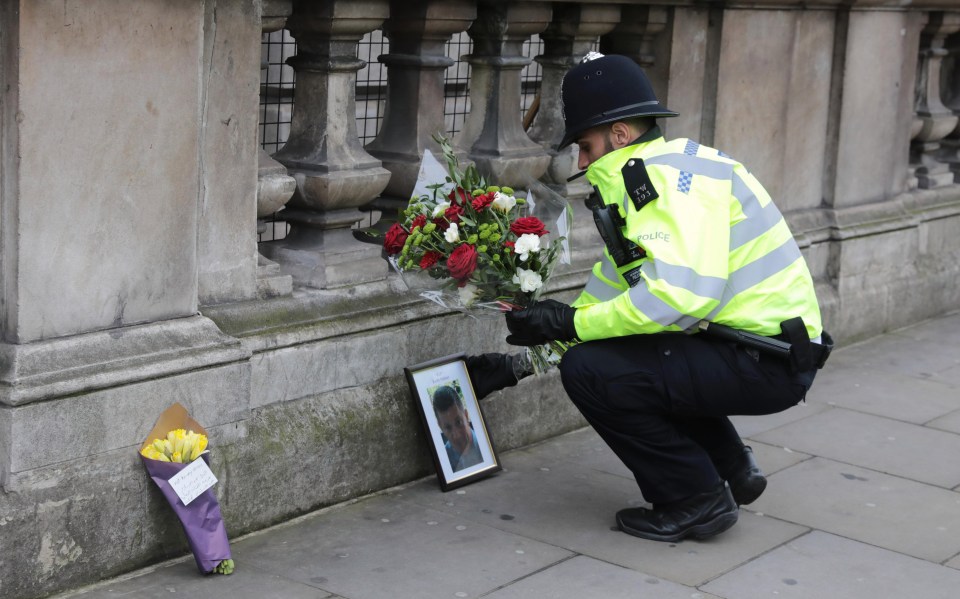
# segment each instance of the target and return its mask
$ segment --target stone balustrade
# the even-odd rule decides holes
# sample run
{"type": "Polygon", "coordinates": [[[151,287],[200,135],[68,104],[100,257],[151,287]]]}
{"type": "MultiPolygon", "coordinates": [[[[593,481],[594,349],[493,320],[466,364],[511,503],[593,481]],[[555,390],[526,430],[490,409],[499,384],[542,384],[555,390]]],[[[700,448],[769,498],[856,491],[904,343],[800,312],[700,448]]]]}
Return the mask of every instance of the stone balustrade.
{"type": "MultiPolygon", "coordinates": [[[[430,456],[402,373],[405,366],[459,352],[509,351],[502,322],[469,319],[409,294],[387,269],[377,246],[357,242],[350,229],[406,202],[423,152],[437,150],[432,135],[446,132],[463,158],[503,184],[536,177],[568,196],[575,207],[574,260],[549,285],[552,296],[570,300],[583,283],[600,243],[582,203],[584,183],[566,181],[576,168],[576,148],[555,149],[563,130],[559,88],[563,73],[592,48],[631,56],[646,68],[661,100],[681,116],[661,121],[667,137],[692,137],[739,159],[763,182],[786,216],[814,275],[827,326],[842,344],[957,308],[960,286],[960,13],[954,0],[579,1],[429,0],[97,0],[57,3],[14,0],[0,4],[3,94],[0,110],[0,521],[7,551],[0,563],[0,595],[14,599],[42,596],[187,551],[135,453],[160,411],[179,400],[211,434],[211,464],[229,533],[243,534],[321,507],[431,474],[430,456]],[[296,38],[294,107],[287,143],[270,157],[256,137],[261,35],[283,29],[296,38]],[[356,84],[365,60],[386,70],[386,101],[379,133],[365,145],[358,136],[356,84]],[[445,116],[444,73],[455,61],[469,76],[466,119],[454,132],[445,116]],[[540,67],[537,112],[521,113],[522,71],[540,67]],[[257,244],[258,220],[278,210],[290,234],[257,244]],[[377,30],[389,41],[383,55],[358,58],[359,40],[377,30]],[[444,44],[466,31],[473,49],[452,57],[444,44]],[[522,47],[537,34],[543,50],[527,56],[522,47]]],[[[529,444],[583,425],[553,373],[485,399],[485,419],[500,451],[529,444]]]]}

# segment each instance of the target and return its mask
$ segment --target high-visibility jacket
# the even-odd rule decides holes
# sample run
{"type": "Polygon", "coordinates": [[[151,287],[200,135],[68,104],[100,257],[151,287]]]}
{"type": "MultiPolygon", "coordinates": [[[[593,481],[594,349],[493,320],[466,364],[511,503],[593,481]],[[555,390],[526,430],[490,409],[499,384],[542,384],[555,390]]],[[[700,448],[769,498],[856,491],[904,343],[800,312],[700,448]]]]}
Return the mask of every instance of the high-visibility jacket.
{"type": "Polygon", "coordinates": [[[785,220],[763,187],[742,165],[719,151],[686,139],[667,140],[655,133],[641,138],[638,143],[611,152],[592,163],[585,174],[588,181],[597,187],[605,203],[617,205],[626,222],[621,229],[625,238],[641,246],[647,256],[618,268],[607,250],[574,304],[577,336],[584,341],[618,336],[687,330],[703,319],[766,336],[780,335],[780,322],[800,315],[812,340],[822,333],[821,317],[812,277],[785,220]],[[630,158],[641,158],[659,197],[637,210],[626,190],[621,169],[630,158]],[[632,288],[622,274],[639,267],[640,278],[632,288]]]}

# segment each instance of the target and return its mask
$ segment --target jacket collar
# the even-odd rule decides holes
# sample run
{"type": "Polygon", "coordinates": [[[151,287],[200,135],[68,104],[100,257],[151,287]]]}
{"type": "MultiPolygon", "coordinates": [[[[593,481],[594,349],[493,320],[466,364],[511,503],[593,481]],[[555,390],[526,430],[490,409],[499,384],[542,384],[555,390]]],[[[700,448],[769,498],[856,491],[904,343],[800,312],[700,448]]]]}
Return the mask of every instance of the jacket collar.
{"type": "Polygon", "coordinates": [[[585,172],[587,179],[591,184],[599,187],[612,182],[620,182],[616,180],[621,177],[620,170],[627,161],[632,157],[642,154],[645,148],[653,143],[663,140],[663,136],[658,126],[654,126],[629,145],[608,153],[592,163],[585,172]]]}
{"type": "MultiPolygon", "coordinates": [[[[648,143],[655,140],[663,137],[662,131],[658,125],[654,125],[639,137],[623,148],[616,150],[605,155],[593,163],[585,170],[577,173],[567,179],[568,183],[590,173],[594,166],[600,163],[608,164],[610,162],[616,162],[617,160],[611,158],[608,162],[608,157],[617,156],[624,156],[632,154],[636,150],[635,146],[648,143]]],[[[597,184],[588,176],[587,178],[593,184],[597,184]]],[[[620,164],[622,165],[625,159],[620,164]]]]}

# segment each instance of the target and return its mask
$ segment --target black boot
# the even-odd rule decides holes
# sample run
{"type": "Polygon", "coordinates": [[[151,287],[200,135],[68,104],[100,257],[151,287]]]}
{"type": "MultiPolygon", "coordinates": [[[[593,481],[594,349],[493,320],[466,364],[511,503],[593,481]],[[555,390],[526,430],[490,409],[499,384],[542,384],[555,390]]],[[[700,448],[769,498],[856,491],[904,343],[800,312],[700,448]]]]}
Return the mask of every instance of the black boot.
{"type": "Polygon", "coordinates": [[[702,493],[678,502],[657,506],[652,509],[640,508],[630,508],[619,511],[616,516],[618,525],[622,531],[641,538],[658,541],[673,542],[689,537],[696,539],[705,539],[723,532],[735,524],[738,519],[739,510],[727,486],[722,486],[713,491],[702,493]]]}
{"type": "Polygon", "coordinates": [[[744,446],[742,452],[724,468],[718,470],[722,478],[727,480],[734,499],[737,505],[746,505],[752,503],[762,494],[766,487],[767,481],[762,471],[757,463],[749,446],[744,446]]]}

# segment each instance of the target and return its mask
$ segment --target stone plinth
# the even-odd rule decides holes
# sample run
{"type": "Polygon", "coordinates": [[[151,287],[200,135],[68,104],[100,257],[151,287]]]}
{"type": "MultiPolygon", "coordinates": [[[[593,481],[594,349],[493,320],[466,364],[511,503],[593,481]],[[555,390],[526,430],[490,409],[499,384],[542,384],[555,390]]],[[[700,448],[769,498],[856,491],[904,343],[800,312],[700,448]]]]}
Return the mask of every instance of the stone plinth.
{"type": "Polygon", "coordinates": [[[839,21],[839,27],[846,27],[845,46],[837,58],[843,62],[833,66],[844,74],[834,127],[829,133],[827,154],[824,192],[827,203],[839,207],[881,201],[906,189],[909,144],[912,119],[902,117],[914,113],[914,89],[920,33],[925,15],[915,12],[851,11],[847,19],[839,21]],[[835,146],[835,156],[828,151],[835,146]],[[884,128],[876,123],[889,123],[884,128]],[[888,42],[895,39],[900,41],[895,44],[888,42]]]}
{"type": "Polygon", "coordinates": [[[211,34],[204,37],[203,84],[200,131],[201,155],[200,159],[201,177],[198,248],[198,294],[201,305],[250,299],[257,297],[257,274],[256,229],[249,224],[257,211],[257,177],[259,145],[257,131],[259,96],[260,50],[261,29],[258,25],[259,6],[256,0],[228,0],[205,4],[204,27],[211,34]]]}
{"type": "Polygon", "coordinates": [[[740,161],[757,177],[777,203],[781,211],[814,208],[821,204],[824,162],[822,149],[826,146],[831,87],[830,81],[835,15],[824,11],[756,11],[736,10],[736,18],[724,18],[719,64],[714,147],[740,161]],[[749,35],[751,44],[741,43],[749,35]]]}
{"type": "MultiPolygon", "coordinates": [[[[198,306],[198,249],[200,182],[213,173],[214,165],[199,166],[203,119],[216,115],[208,130],[239,131],[256,116],[238,108],[230,125],[221,124],[219,110],[202,111],[204,3],[193,2],[94,0],[79,3],[5,2],[2,15],[4,96],[2,197],[3,333],[6,340],[20,343],[195,314],[198,306]]],[[[247,253],[232,262],[227,271],[244,270],[255,256],[254,237],[248,232],[247,253]]],[[[248,218],[253,216],[252,175],[244,190],[248,218]]],[[[249,99],[256,102],[255,65],[249,99]]],[[[255,146],[238,140],[252,158],[255,146]]],[[[255,144],[255,131],[248,127],[249,138],[255,144]]]]}

